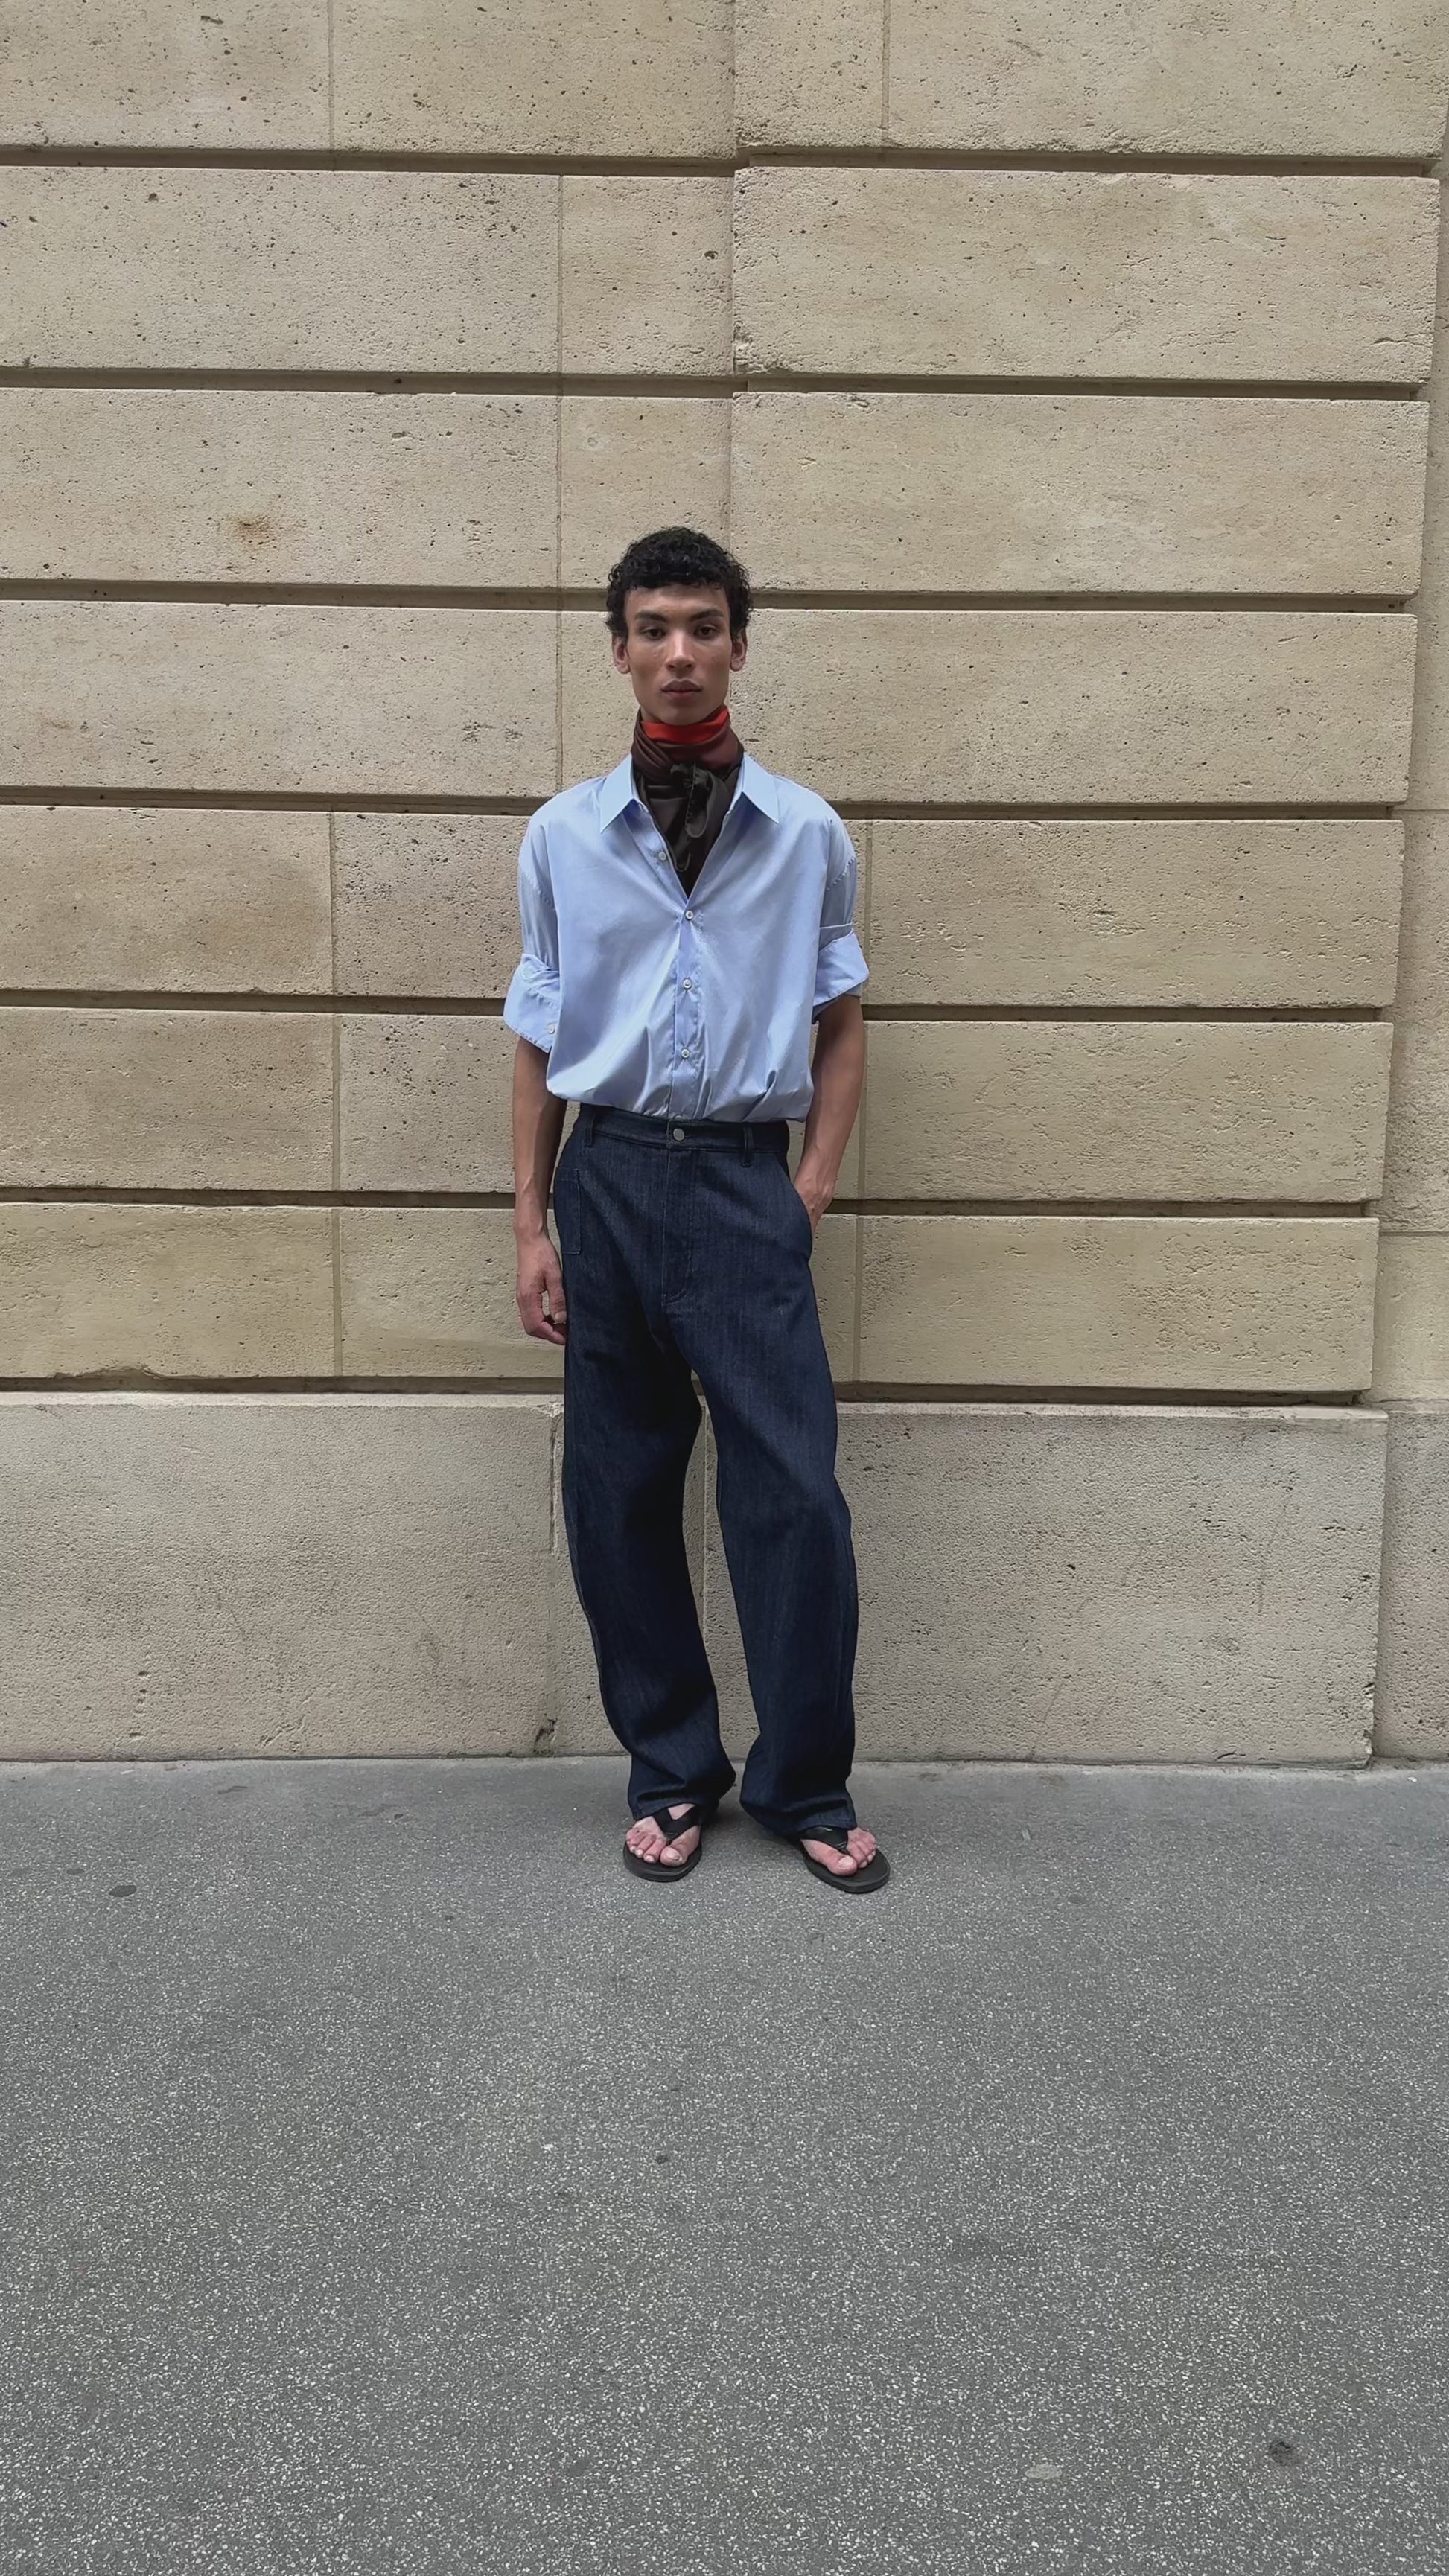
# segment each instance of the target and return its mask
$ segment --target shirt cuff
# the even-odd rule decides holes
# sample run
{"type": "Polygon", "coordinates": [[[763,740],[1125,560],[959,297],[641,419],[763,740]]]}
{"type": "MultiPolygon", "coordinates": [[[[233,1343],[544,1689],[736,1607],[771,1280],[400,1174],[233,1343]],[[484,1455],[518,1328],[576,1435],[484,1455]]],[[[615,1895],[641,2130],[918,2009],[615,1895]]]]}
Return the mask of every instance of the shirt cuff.
{"type": "Polygon", "coordinates": [[[503,1004],[502,1015],[505,1025],[545,1052],[552,1051],[559,1013],[560,987],[558,977],[525,958],[516,969],[503,1004]]]}
{"type": "Polygon", "coordinates": [[[831,1003],[864,984],[870,971],[856,934],[850,929],[845,929],[823,943],[819,954],[812,1010],[812,1020],[831,1003]]]}

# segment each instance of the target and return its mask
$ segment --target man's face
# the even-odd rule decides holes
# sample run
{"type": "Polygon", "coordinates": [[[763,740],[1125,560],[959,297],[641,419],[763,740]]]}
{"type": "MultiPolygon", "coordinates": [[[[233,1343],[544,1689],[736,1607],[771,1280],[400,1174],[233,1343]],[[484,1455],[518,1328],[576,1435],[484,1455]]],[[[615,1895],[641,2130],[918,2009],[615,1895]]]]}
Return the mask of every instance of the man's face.
{"type": "Polygon", "coordinates": [[[707,719],[726,701],[731,673],[744,667],[747,638],[731,638],[726,593],[717,587],[630,590],[625,599],[628,637],[611,639],[615,667],[630,677],[637,703],[647,719],[686,726],[707,719]]]}

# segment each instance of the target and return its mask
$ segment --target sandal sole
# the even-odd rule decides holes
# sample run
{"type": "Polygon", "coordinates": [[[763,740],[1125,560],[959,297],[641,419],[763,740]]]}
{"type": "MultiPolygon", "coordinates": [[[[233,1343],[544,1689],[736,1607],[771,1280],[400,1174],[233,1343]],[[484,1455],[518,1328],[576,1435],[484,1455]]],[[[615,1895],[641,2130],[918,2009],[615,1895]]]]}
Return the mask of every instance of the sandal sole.
{"type": "Polygon", "coordinates": [[[797,1842],[796,1846],[807,1869],[822,1882],[843,1893],[865,1893],[876,1892],[887,1883],[890,1877],[890,1867],[883,1852],[878,1851],[865,1869],[842,1875],[832,1871],[824,1864],[818,1861],[797,1842]]]}

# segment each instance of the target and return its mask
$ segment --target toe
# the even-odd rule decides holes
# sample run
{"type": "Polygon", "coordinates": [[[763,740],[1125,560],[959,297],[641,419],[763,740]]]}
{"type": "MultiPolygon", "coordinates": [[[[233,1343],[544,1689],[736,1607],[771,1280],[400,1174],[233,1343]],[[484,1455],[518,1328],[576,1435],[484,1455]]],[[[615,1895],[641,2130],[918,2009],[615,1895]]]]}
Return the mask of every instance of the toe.
{"type": "Polygon", "coordinates": [[[831,1845],[807,1838],[807,1848],[812,1856],[821,1862],[833,1875],[850,1875],[856,1864],[848,1852],[842,1853],[831,1845]]]}

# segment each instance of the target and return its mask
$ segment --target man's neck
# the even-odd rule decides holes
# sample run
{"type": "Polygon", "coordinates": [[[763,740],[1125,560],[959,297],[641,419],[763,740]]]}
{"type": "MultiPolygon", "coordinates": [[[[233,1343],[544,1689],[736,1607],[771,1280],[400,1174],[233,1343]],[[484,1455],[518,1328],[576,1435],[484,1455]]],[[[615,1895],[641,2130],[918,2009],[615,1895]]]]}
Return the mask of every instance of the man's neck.
{"type": "Polygon", "coordinates": [[[730,729],[729,709],[725,703],[704,719],[685,725],[677,725],[651,718],[640,711],[639,724],[646,738],[662,747],[684,751],[707,749],[721,740],[730,729]]]}

